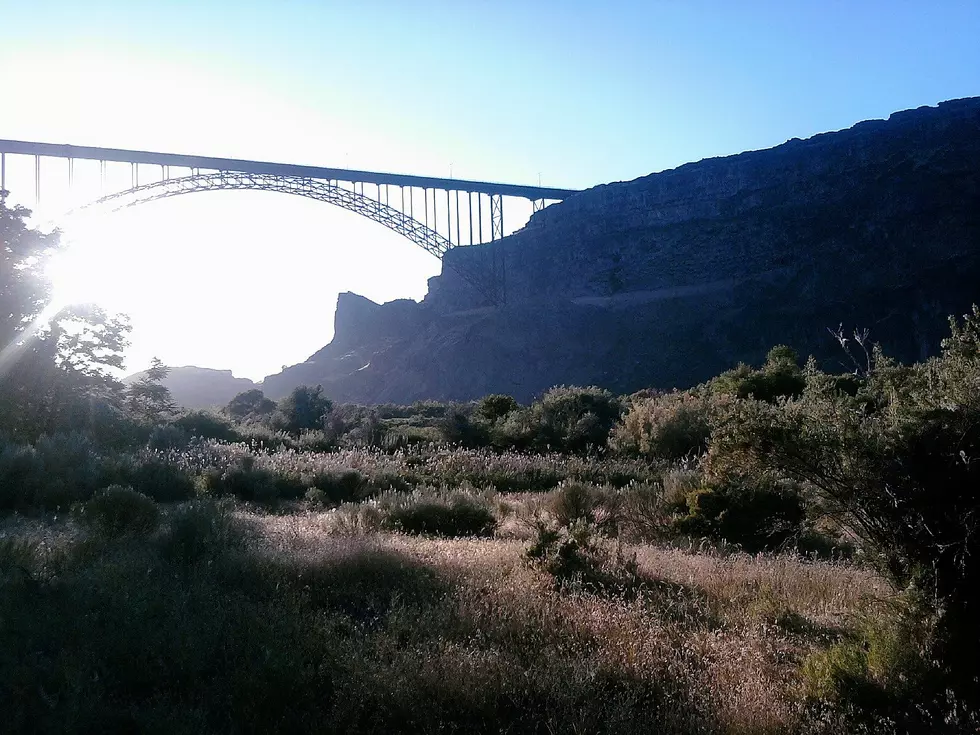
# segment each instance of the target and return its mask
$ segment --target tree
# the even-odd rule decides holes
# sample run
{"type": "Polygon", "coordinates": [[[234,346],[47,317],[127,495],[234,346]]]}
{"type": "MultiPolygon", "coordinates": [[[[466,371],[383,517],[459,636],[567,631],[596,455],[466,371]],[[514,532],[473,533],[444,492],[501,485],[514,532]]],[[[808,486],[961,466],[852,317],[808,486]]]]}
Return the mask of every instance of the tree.
{"type": "Polygon", "coordinates": [[[44,233],[26,225],[31,212],[23,207],[8,207],[4,200],[4,192],[0,192],[0,364],[0,428],[13,437],[30,441],[43,433],[90,428],[95,416],[105,417],[118,411],[122,401],[122,386],[108,370],[122,367],[122,354],[130,325],[124,317],[108,315],[104,310],[93,305],[68,307],[55,311],[51,303],[51,286],[45,274],[45,268],[53,255],[62,247],[58,231],[44,233]]]}
{"type": "Polygon", "coordinates": [[[276,410],[276,403],[270,399],[266,398],[260,389],[251,389],[236,395],[225,407],[225,411],[232,419],[239,420],[254,417],[271,415],[276,410]]]}
{"type": "Polygon", "coordinates": [[[322,387],[318,385],[314,387],[308,386],[298,386],[287,396],[278,403],[278,419],[284,430],[295,433],[305,430],[322,429],[324,425],[324,420],[333,408],[333,402],[329,399],[322,395],[322,387]]]}
{"type": "Polygon", "coordinates": [[[174,416],[177,412],[177,405],[171,395],[169,389],[161,383],[168,375],[170,370],[159,358],[153,357],[149,367],[140,378],[128,387],[126,398],[126,406],[133,415],[142,420],[151,423],[157,423],[174,416]]]}

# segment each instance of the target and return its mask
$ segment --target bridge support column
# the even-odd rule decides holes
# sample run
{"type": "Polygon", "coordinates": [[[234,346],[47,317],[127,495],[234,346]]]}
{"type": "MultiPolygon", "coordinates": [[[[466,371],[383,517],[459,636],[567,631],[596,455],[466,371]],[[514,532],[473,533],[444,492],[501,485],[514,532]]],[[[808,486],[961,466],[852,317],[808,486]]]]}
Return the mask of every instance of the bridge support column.
{"type": "Polygon", "coordinates": [[[492,232],[491,233],[491,240],[501,239],[504,237],[503,208],[502,195],[490,195],[492,232]]]}

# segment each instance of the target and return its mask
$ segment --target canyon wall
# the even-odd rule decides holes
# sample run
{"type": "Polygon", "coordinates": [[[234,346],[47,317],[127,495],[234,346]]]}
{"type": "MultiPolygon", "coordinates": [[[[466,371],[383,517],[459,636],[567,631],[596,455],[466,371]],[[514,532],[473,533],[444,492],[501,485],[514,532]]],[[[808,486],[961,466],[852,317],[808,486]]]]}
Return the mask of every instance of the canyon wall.
{"type": "Polygon", "coordinates": [[[886,121],[866,121],[846,130],[788,142],[775,148],[693,163],[632,181],[597,186],[536,213],[522,230],[492,244],[451,250],[421,305],[406,300],[380,306],[349,293],[338,299],[335,340],[303,363],[265,380],[266,393],[277,397],[299,383],[321,383],[335,399],[368,402],[472,398],[490,392],[508,392],[525,401],[554,384],[599,384],[619,392],[691,385],[741,361],[759,362],[772,344],[785,343],[835,369],[848,366],[827,328],[867,328],[888,352],[904,360],[920,359],[936,351],[950,313],[963,313],[980,295],[980,97],[895,113],[886,121]],[[490,305],[453,267],[466,271],[493,268],[506,302],[490,305]]]}

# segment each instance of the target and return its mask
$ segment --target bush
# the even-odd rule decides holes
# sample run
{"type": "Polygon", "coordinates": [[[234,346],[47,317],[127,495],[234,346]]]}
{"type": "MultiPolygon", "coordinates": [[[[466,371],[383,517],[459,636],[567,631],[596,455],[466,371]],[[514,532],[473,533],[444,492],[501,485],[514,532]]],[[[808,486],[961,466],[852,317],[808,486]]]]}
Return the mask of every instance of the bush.
{"type": "Polygon", "coordinates": [[[312,430],[323,429],[325,419],[333,408],[333,402],[329,399],[322,395],[322,386],[299,386],[293,389],[290,394],[279,402],[275,418],[279,427],[291,433],[298,433],[304,430],[312,430]]]}
{"type": "Polygon", "coordinates": [[[686,392],[674,392],[649,397],[633,401],[621,422],[614,428],[610,437],[610,447],[617,452],[655,459],[678,459],[703,453],[706,449],[712,430],[724,414],[729,401],[721,397],[701,396],[686,392]]]}
{"type": "Polygon", "coordinates": [[[687,498],[687,514],[676,522],[675,527],[680,533],[734,544],[751,553],[767,550],[778,550],[804,533],[806,516],[803,501],[798,493],[792,487],[747,487],[735,485],[713,488],[706,487],[693,491],[687,498]]]}
{"type": "Polygon", "coordinates": [[[258,389],[252,389],[238,394],[227,404],[224,410],[229,416],[236,420],[252,419],[266,417],[272,414],[276,408],[275,402],[265,397],[262,391],[258,389]]]}
{"type": "Polygon", "coordinates": [[[487,426],[479,420],[474,418],[466,407],[456,404],[447,408],[443,416],[437,424],[442,440],[447,443],[454,444],[469,448],[475,448],[485,446],[490,442],[490,436],[487,426]]]}
{"type": "Polygon", "coordinates": [[[32,445],[6,445],[0,451],[0,509],[9,510],[26,509],[34,504],[38,486],[43,480],[43,470],[41,461],[32,445]]]}
{"type": "Polygon", "coordinates": [[[335,510],[332,517],[333,522],[332,529],[335,533],[346,535],[363,535],[377,532],[384,526],[384,514],[374,503],[345,503],[335,510]]]}
{"type": "Polygon", "coordinates": [[[219,441],[232,442],[241,441],[242,437],[228,420],[219,414],[210,411],[200,410],[186,412],[172,421],[171,425],[182,431],[188,436],[219,441]]]}
{"type": "Polygon", "coordinates": [[[87,500],[98,487],[99,475],[99,457],[95,446],[89,438],[78,433],[41,437],[35,444],[38,474],[32,482],[34,489],[33,505],[47,510],[68,509],[73,503],[87,500]]]}
{"type": "Polygon", "coordinates": [[[213,553],[221,553],[236,541],[235,531],[230,513],[226,505],[210,500],[195,500],[173,509],[169,516],[167,525],[161,539],[161,550],[165,557],[171,561],[182,564],[190,564],[199,561],[213,553]]]}
{"type": "Polygon", "coordinates": [[[933,601],[936,625],[931,655],[943,665],[949,687],[972,706],[980,704],[980,636],[980,536],[977,532],[980,436],[980,319],[977,312],[954,324],[941,356],[918,365],[903,367],[886,358],[878,347],[871,349],[866,376],[855,397],[836,389],[809,367],[807,388],[799,399],[770,404],[759,401],[739,401],[731,422],[713,436],[706,466],[714,478],[739,478],[762,486],[786,477],[805,484],[823,508],[856,537],[884,575],[900,590],[912,588],[933,601]]]}
{"type": "Polygon", "coordinates": [[[622,407],[618,399],[607,391],[596,387],[559,386],[549,390],[531,408],[531,416],[535,431],[534,445],[541,449],[546,447],[576,451],[605,447],[611,430],[621,414],[622,407]]]}
{"type": "Polygon", "coordinates": [[[194,481],[191,475],[161,455],[145,454],[137,457],[123,467],[119,483],[131,486],[137,491],[144,494],[158,502],[176,502],[193,497],[195,490],[194,481]]]}
{"type": "Polygon", "coordinates": [[[613,490],[603,490],[591,485],[575,480],[565,480],[554,490],[546,507],[555,522],[564,527],[569,527],[576,523],[585,523],[598,530],[616,535],[618,524],[621,519],[622,495],[613,490]]]}
{"type": "Polygon", "coordinates": [[[253,501],[261,503],[271,503],[279,497],[280,491],[280,477],[274,472],[261,468],[247,466],[235,466],[228,469],[219,476],[218,480],[210,485],[209,489],[215,491],[219,494],[230,494],[244,501],[253,501]]]}
{"type": "Polygon", "coordinates": [[[76,505],[73,509],[73,516],[83,525],[103,537],[113,539],[129,536],[142,536],[152,532],[158,527],[160,514],[159,509],[152,499],[128,487],[114,485],[97,492],[85,503],[76,505]]]}
{"type": "Polygon", "coordinates": [[[361,499],[366,493],[368,483],[366,477],[354,469],[340,472],[323,472],[315,475],[312,479],[312,486],[321,493],[324,502],[337,503],[343,503],[361,499]]]}
{"type": "Polygon", "coordinates": [[[547,573],[553,578],[556,587],[563,589],[574,589],[615,594],[634,593],[640,589],[640,580],[635,558],[625,558],[619,545],[613,550],[595,535],[595,528],[586,522],[579,520],[566,527],[557,527],[544,522],[537,522],[535,539],[525,553],[525,559],[530,565],[547,573]]]}
{"type": "Polygon", "coordinates": [[[756,370],[743,364],[732,370],[722,374],[708,383],[707,388],[711,393],[729,395],[744,399],[751,397],[761,401],[774,402],[780,398],[799,397],[806,387],[806,379],[800,367],[798,354],[787,346],[779,345],[769,351],[766,362],[762,369],[756,370]]]}
{"type": "Polygon", "coordinates": [[[190,437],[183,429],[171,424],[165,424],[153,428],[150,433],[147,443],[147,448],[156,451],[163,451],[186,448],[190,441],[190,437]]]}
{"type": "Polygon", "coordinates": [[[491,425],[503,419],[510,413],[519,409],[520,407],[516,400],[512,396],[501,394],[491,394],[483,398],[479,401],[475,410],[476,415],[484,421],[491,425]]]}
{"type": "Polygon", "coordinates": [[[473,536],[491,536],[495,532],[497,523],[488,502],[472,493],[460,492],[447,493],[417,490],[410,495],[395,498],[382,506],[386,511],[384,525],[394,530],[410,533],[450,537],[473,536]]]}

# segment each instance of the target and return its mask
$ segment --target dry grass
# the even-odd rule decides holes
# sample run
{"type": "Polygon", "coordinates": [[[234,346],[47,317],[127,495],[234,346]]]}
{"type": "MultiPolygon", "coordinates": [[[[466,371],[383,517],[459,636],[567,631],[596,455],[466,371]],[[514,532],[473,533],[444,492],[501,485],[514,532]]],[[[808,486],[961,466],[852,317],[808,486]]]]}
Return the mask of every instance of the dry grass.
{"type": "Polygon", "coordinates": [[[842,564],[807,561],[791,557],[698,554],[646,545],[630,546],[643,576],[656,582],[648,594],[630,601],[593,594],[572,594],[556,591],[544,576],[521,561],[526,543],[516,538],[444,540],[385,534],[356,538],[328,535],[332,527],[329,512],[281,517],[249,515],[259,543],[271,554],[323,559],[351,553],[351,548],[394,551],[434,571],[452,592],[452,610],[444,609],[421,627],[436,625],[443,644],[424,653],[432,676],[447,676],[476,685],[496,667],[496,677],[508,677],[515,672],[507,650],[532,631],[550,631],[556,638],[539,640],[540,647],[563,662],[565,675],[588,678],[608,671],[631,680],[667,687],[676,712],[661,710],[662,722],[700,720],[706,729],[728,732],[788,732],[800,727],[803,713],[797,685],[799,664],[806,655],[842,631],[875,599],[888,593],[882,581],[866,570],[842,564]]]}
{"type": "MultiPolygon", "coordinates": [[[[187,568],[161,560],[153,545],[165,542],[168,513],[160,537],[95,548],[61,566],[57,579],[25,587],[20,574],[8,578],[7,614],[23,622],[26,647],[43,640],[91,640],[94,647],[61,662],[52,657],[35,694],[29,677],[18,684],[33,705],[16,705],[22,719],[52,698],[48,732],[123,710],[138,723],[161,716],[178,731],[199,731],[201,723],[233,722],[240,732],[262,727],[308,729],[309,722],[326,721],[336,732],[668,732],[741,733],[834,732],[809,716],[800,696],[798,673],[802,660],[844,630],[886,588],[872,575],[856,567],[782,557],[695,553],[648,545],[629,546],[645,584],[641,595],[562,590],[548,575],[524,562],[526,541],[517,538],[441,539],[385,533],[337,534],[336,512],[261,513],[239,508],[233,516],[243,532],[236,546],[214,548],[187,568]],[[92,666],[103,679],[119,669],[114,681],[67,694],[58,671],[67,670],[73,681],[89,681],[92,666]],[[79,605],[95,612],[109,603],[119,608],[113,623],[74,616],[79,605]],[[153,665],[155,675],[104,656],[143,647],[139,666],[153,665]],[[136,676],[163,710],[154,710],[126,683],[136,676]],[[187,665],[209,677],[183,693],[187,665]],[[238,669],[211,668],[212,655],[231,656],[238,669]],[[91,690],[113,693],[93,710],[91,690]],[[270,671],[292,682],[274,688],[270,671]]],[[[0,540],[18,538],[69,551],[84,532],[65,520],[10,518],[0,523],[0,540]]]]}

